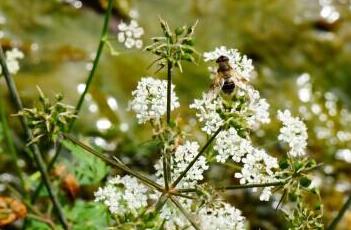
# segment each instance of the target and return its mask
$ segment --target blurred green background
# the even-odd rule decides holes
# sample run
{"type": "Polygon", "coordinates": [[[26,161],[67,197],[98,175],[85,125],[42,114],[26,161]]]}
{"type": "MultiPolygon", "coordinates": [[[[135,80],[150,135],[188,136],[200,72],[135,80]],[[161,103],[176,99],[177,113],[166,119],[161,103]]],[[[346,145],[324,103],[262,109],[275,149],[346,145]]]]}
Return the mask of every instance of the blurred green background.
{"type": "MultiPolygon", "coordinates": [[[[310,138],[309,149],[312,157],[325,164],[316,175],[315,183],[322,184],[322,194],[327,211],[326,215],[327,219],[341,206],[344,194],[350,192],[351,134],[351,114],[349,110],[351,102],[351,0],[129,0],[116,0],[113,16],[110,26],[110,37],[116,39],[118,23],[122,20],[128,20],[131,11],[138,13],[138,22],[145,29],[144,44],[150,44],[150,38],[160,33],[158,17],[166,19],[173,28],[199,20],[195,35],[196,49],[202,53],[223,45],[232,48],[236,48],[253,59],[256,72],[252,83],[271,104],[272,124],[257,131],[255,141],[278,156],[285,152],[275,142],[280,124],[275,119],[276,110],[288,108],[304,118],[308,126],[310,138]]],[[[103,20],[103,14],[106,0],[0,0],[0,42],[5,48],[18,47],[25,53],[20,72],[14,77],[26,107],[30,107],[37,98],[36,84],[51,97],[60,92],[64,94],[66,103],[74,105],[79,98],[79,90],[87,77],[98,42],[103,20]]],[[[152,154],[152,148],[147,143],[150,131],[143,126],[137,125],[133,114],[126,111],[131,94],[141,76],[154,75],[161,78],[166,78],[163,71],[155,73],[156,68],[147,68],[154,58],[149,54],[135,50],[127,50],[115,40],[110,41],[121,54],[114,57],[105,49],[91,90],[75,127],[75,131],[94,140],[96,145],[108,151],[116,151],[129,157],[132,164],[152,168],[149,161],[143,156],[152,154]]],[[[185,65],[183,73],[176,72],[174,82],[182,105],[187,105],[207,89],[210,81],[207,64],[200,61],[198,65],[185,65]]],[[[185,107],[181,110],[176,110],[175,115],[181,117],[180,122],[200,140],[205,138],[194,121],[194,113],[185,107]]],[[[0,170],[7,169],[7,156],[0,156],[0,170]]],[[[0,83],[2,96],[8,98],[8,93],[2,79],[0,83]]],[[[351,216],[349,212],[343,226],[348,226],[346,221],[351,221],[351,216]]],[[[8,111],[15,112],[8,99],[8,111]]],[[[12,128],[17,127],[16,121],[10,119],[12,128]]]]}

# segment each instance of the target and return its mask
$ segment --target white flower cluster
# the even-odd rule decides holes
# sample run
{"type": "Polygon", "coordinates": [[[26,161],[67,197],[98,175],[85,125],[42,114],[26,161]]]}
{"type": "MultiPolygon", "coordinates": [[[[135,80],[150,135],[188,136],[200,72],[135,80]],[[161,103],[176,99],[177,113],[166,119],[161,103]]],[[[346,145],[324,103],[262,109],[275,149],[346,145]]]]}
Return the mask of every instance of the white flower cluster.
{"type": "MultiPolygon", "coordinates": [[[[189,229],[190,225],[189,221],[188,221],[184,215],[173,203],[169,202],[167,202],[163,207],[160,213],[160,217],[166,221],[164,225],[164,229],[168,230],[189,229]]],[[[188,199],[183,198],[179,198],[178,201],[182,206],[188,210],[191,210],[191,207],[192,201],[188,199]]]]}
{"type": "Polygon", "coordinates": [[[148,194],[147,196],[148,188],[142,184],[138,182],[136,178],[127,175],[123,177],[117,176],[113,178],[108,181],[106,186],[102,188],[100,187],[96,193],[95,191],[95,202],[103,202],[109,209],[112,214],[123,215],[129,213],[136,213],[138,209],[142,208],[147,206],[148,194]]]}
{"type": "MultiPolygon", "coordinates": [[[[199,225],[200,229],[213,230],[245,230],[245,217],[243,217],[241,211],[237,209],[231,205],[222,201],[216,201],[213,203],[204,205],[199,208],[195,205],[194,205],[192,200],[187,199],[183,198],[179,198],[178,200],[184,208],[185,208],[191,213],[195,220],[199,225]]],[[[166,205],[162,209],[160,215],[161,218],[166,220],[164,225],[164,229],[170,230],[185,229],[194,229],[190,224],[183,214],[176,208],[174,204],[170,203],[166,203],[166,205]]]]}
{"type": "MultiPolygon", "coordinates": [[[[186,141],[183,145],[178,146],[172,156],[171,170],[172,174],[172,179],[173,181],[186,169],[189,164],[195,157],[199,152],[199,143],[195,142],[186,141]]],[[[203,174],[209,167],[206,160],[205,156],[200,156],[191,169],[187,173],[185,177],[182,180],[177,186],[179,188],[188,188],[195,185],[199,181],[203,180],[203,174]]],[[[156,174],[159,183],[164,183],[163,174],[163,169],[162,158],[155,164],[156,174]]]]}
{"type": "Polygon", "coordinates": [[[283,126],[280,130],[280,133],[278,137],[279,140],[288,143],[290,150],[288,154],[293,157],[297,157],[304,156],[306,153],[305,149],[307,145],[307,129],[305,125],[298,117],[294,117],[292,116],[290,111],[288,110],[284,110],[286,111],[278,111],[278,119],[283,122],[283,126]]]}
{"type": "MultiPolygon", "coordinates": [[[[155,79],[151,77],[143,77],[138,83],[136,90],[133,91],[132,94],[134,98],[129,104],[129,109],[135,112],[139,123],[144,123],[150,120],[158,119],[167,112],[167,81],[163,80],[155,79]]],[[[172,85],[171,90],[171,110],[173,110],[179,106],[178,98],[174,91],[174,85],[172,85]]]]}
{"type": "Polygon", "coordinates": [[[250,141],[239,136],[235,128],[232,127],[227,130],[223,131],[220,132],[217,137],[213,148],[217,152],[216,159],[218,162],[223,163],[230,157],[232,157],[233,161],[237,162],[239,163],[244,155],[253,151],[253,148],[250,141]]]}
{"type": "MultiPolygon", "coordinates": [[[[276,176],[274,170],[278,168],[278,162],[276,158],[269,155],[263,150],[252,148],[252,152],[248,153],[242,160],[243,165],[242,169],[240,173],[235,173],[235,178],[240,178],[240,184],[261,184],[275,182],[277,181],[276,176]]],[[[260,200],[265,201],[269,200],[271,193],[271,187],[265,187],[263,191],[260,196],[260,200]]],[[[254,191],[257,191],[257,188],[255,188],[254,191]]]]}
{"type": "MultiPolygon", "coordinates": [[[[237,163],[243,163],[243,166],[241,172],[235,173],[235,177],[240,179],[240,184],[260,184],[273,182],[277,181],[276,176],[274,169],[278,168],[278,163],[277,159],[267,154],[264,150],[260,150],[253,147],[250,141],[239,136],[235,128],[230,128],[230,129],[220,132],[217,137],[215,142],[214,149],[217,152],[216,159],[218,162],[223,163],[230,157],[237,163]]],[[[266,186],[263,190],[260,196],[260,200],[269,200],[271,193],[271,188],[266,186]]],[[[253,190],[256,191],[257,189],[253,190]]]]}
{"type": "Polygon", "coordinates": [[[204,126],[202,128],[203,131],[210,135],[216,132],[224,123],[224,121],[220,116],[217,111],[217,109],[222,107],[222,103],[220,98],[219,97],[215,98],[211,93],[206,94],[204,92],[201,99],[195,99],[193,104],[190,105],[190,108],[196,109],[197,111],[196,115],[198,118],[200,122],[204,123],[204,126]]]}
{"type": "Polygon", "coordinates": [[[241,76],[249,80],[251,74],[254,69],[253,65],[252,64],[252,60],[246,57],[248,56],[244,55],[241,55],[238,51],[237,49],[228,49],[224,46],[215,49],[214,51],[210,52],[205,52],[203,56],[205,61],[211,61],[216,60],[221,56],[225,56],[229,58],[229,62],[232,68],[241,76]]]}
{"type": "Polygon", "coordinates": [[[247,87],[247,92],[249,96],[250,100],[248,107],[248,109],[252,115],[248,117],[248,123],[253,129],[257,129],[258,128],[260,124],[265,124],[270,123],[269,112],[269,110],[268,112],[270,106],[264,98],[261,98],[259,92],[252,87],[247,87]]]}
{"type": "MultiPolygon", "coordinates": [[[[7,67],[10,74],[15,74],[19,71],[20,67],[18,61],[19,59],[23,59],[24,58],[24,54],[16,48],[11,49],[13,50],[6,51],[6,53],[5,54],[7,67]]],[[[2,68],[0,65],[0,76],[2,73],[2,68]]]]}
{"type": "Polygon", "coordinates": [[[137,24],[139,23],[135,20],[131,20],[130,24],[126,24],[125,22],[121,22],[118,26],[119,31],[118,34],[118,40],[121,44],[122,42],[126,48],[131,48],[135,47],[139,49],[143,47],[143,42],[140,38],[144,33],[144,29],[137,24]]]}
{"type": "Polygon", "coordinates": [[[261,98],[259,92],[248,85],[245,89],[238,89],[238,95],[243,96],[247,96],[247,100],[243,106],[238,103],[232,103],[232,108],[229,109],[224,106],[223,102],[223,98],[219,95],[214,95],[210,92],[206,94],[204,93],[201,99],[195,99],[193,103],[189,107],[196,110],[196,115],[200,122],[204,123],[203,124],[202,130],[210,135],[214,133],[220,127],[226,122],[220,117],[220,112],[230,113],[241,116],[247,123],[250,129],[257,129],[261,124],[270,123],[269,112],[269,105],[265,99],[261,98]]]}
{"type": "Polygon", "coordinates": [[[199,218],[200,228],[208,230],[242,230],[246,229],[245,226],[245,218],[241,215],[241,211],[237,209],[229,204],[221,202],[221,207],[205,207],[199,210],[199,215],[198,213],[199,218]]]}

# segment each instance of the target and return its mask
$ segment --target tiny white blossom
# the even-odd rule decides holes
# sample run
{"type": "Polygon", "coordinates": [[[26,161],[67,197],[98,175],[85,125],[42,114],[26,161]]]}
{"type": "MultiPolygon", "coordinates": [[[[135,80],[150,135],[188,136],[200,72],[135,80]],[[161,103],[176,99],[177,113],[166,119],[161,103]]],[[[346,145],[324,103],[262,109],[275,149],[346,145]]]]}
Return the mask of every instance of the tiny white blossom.
{"type": "Polygon", "coordinates": [[[269,112],[269,110],[268,112],[270,106],[264,98],[261,98],[259,92],[251,87],[247,87],[247,90],[250,100],[248,107],[248,108],[252,113],[253,115],[248,117],[248,122],[251,127],[255,129],[259,128],[259,124],[265,124],[270,123],[269,112]]]}
{"type": "Polygon", "coordinates": [[[144,29],[143,28],[139,26],[138,22],[135,20],[130,20],[132,21],[128,24],[124,23],[126,22],[121,22],[118,26],[119,31],[117,35],[119,43],[124,43],[125,47],[129,49],[135,47],[139,49],[143,47],[143,40],[142,42],[141,37],[144,33],[144,29]]]}
{"type": "MultiPolygon", "coordinates": [[[[129,109],[135,112],[139,123],[144,123],[150,120],[158,119],[162,116],[167,112],[167,81],[163,80],[155,79],[151,77],[144,77],[139,81],[136,90],[132,91],[133,100],[129,102],[129,109]]],[[[174,91],[174,84],[171,87],[171,111],[180,106],[179,105],[178,98],[174,91]]]]}
{"type": "Polygon", "coordinates": [[[216,60],[221,56],[225,56],[229,58],[229,62],[232,68],[243,77],[249,80],[251,74],[254,69],[253,65],[252,64],[252,60],[250,59],[245,55],[242,56],[238,51],[237,49],[228,49],[224,46],[215,49],[214,51],[210,52],[206,52],[203,54],[205,62],[210,61],[216,60]]]}
{"type": "Polygon", "coordinates": [[[136,178],[127,175],[123,177],[117,176],[113,178],[108,181],[106,187],[100,187],[95,193],[95,202],[103,202],[109,209],[112,214],[123,215],[130,213],[135,213],[139,209],[147,206],[148,194],[147,196],[148,188],[142,184],[138,182],[136,178]]]}
{"type": "MultiPolygon", "coordinates": [[[[173,181],[186,169],[189,164],[195,157],[199,152],[199,143],[195,142],[186,141],[184,144],[177,147],[172,157],[171,172],[172,170],[172,179],[173,181]]],[[[186,174],[186,175],[182,180],[177,186],[179,188],[183,188],[190,187],[194,185],[199,181],[203,180],[203,174],[209,167],[206,160],[205,156],[200,156],[190,170],[186,174]]],[[[163,174],[163,169],[162,158],[155,164],[156,174],[159,183],[164,183],[163,174]]]]}
{"type": "Polygon", "coordinates": [[[280,130],[280,133],[278,137],[279,140],[288,143],[288,144],[290,148],[289,155],[293,157],[295,157],[304,156],[306,153],[305,149],[307,145],[307,129],[305,125],[298,117],[294,117],[292,116],[290,111],[288,110],[284,110],[286,111],[278,111],[278,119],[283,122],[283,126],[280,130]]]}
{"type": "Polygon", "coordinates": [[[246,229],[245,226],[245,218],[241,215],[241,211],[237,209],[229,204],[221,202],[221,207],[204,207],[200,209],[198,214],[199,218],[200,228],[208,230],[242,230],[246,229]]]}
{"type": "MultiPolygon", "coordinates": [[[[276,158],[269,155],[263,150],[253,148],[251,153],[249,153],[241,160],[244,164],[242,168],[240,173],[235,173],[236,178],[240,179],[240,184],[261,184],[275,182],[277,181],[276,176],[274,172],[274,169],[278,168],[278,161],[276,158]]],[[[260,196],[260,200],[268,200],[271,194],[271,187],[266,187],[263,191],[260,196]]],[[[252,190],[257,191],[257,187],[252,190]]]]}
{"type": "MultiPolygon", "coordinates": [[[[5,56],[6,60],[6,64],[9,72],[11,74],[16,74],[19,70],[20,68],[18,60],[24,58],[24,54],[19,50],[16,48],[11,49],[13,50],[6,51],[5,56]]],[[[2,74],[2,68],[0,65],[0,74],[2,74]]]]}
{"type": "Polygon", "coordinates": [[[217,109],[221,107],[221,100],[219,97],[215,98],[210,93],[205,94],[204,92],[201,99],[195,99],[193,104],[189,105],[191,106],[189,107],[197,110],[196,115],[198,118],[200,122],[204,123],[203,127],[202,128],[203,131],[210,135],[217,131],[224,123],[224,121],[220,116],[217,111],[217,109]]]}
{"type": "Polygon", "coordinates": [[[221,163],[224,163],[230,156],[236,162],[240,162],[242,157],[247,153],[251,153],[253,148],[250,141],[247,140],[239,136],[235,128],[232,127],[227,130],[223,131],[220,132],[217,137],[215,142],[214,149],[218,153],[216,156],[216,160],[221,163]]]}

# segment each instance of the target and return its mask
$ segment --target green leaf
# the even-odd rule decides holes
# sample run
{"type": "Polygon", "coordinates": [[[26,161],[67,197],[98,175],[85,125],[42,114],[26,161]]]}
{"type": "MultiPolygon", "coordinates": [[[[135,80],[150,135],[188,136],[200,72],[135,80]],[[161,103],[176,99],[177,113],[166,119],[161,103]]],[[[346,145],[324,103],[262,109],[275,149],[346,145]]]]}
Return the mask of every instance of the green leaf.
{"type": "Polygon", "coordinates": [[[72,224],[72,230],[92,230],[107,229],[108,225],[109,218],[110,218],[106,209],[103,205],[95,202],[86,202],[82,200],[77,200],[73,207],[69,206],[64,206],[64,211],[68,219],[72,224]]]}
{"type": "Polygon", "coordinates": [[[78,146],[69,141],[65,140],[64,139],[63,144],[68,150],[70,150],[73,156],[73,160],[66,163],[72,165],[71,169],[81,185],[88,184],[94,184],[98,183],[106,176],[108,172],[108,168],[106,164],[100,159],[88,153],[84,150],[78,146]]]}

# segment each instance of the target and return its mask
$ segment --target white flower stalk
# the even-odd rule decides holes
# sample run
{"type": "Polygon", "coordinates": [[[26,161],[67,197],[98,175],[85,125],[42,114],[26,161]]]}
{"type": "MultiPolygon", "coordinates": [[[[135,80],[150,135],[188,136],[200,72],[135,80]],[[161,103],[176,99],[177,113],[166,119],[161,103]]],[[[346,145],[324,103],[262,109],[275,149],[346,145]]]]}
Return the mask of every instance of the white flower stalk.
{"type": "Polygon", "coordinates": [[[112,214],[123,215],[130,213],[134,214],[137,213],[138,209],[146,207],[148,198],[147,191],[148,193],[148,188],[142,184],[138,182],[136,178],[127,175],[123,177],[117,176],[113,178],[108,181],[106,186],[98,189],[95,193],[95,202],[103,202],[109,209],[112,214]]]}
{"type": "MultiPolygon", "coordinates": [[[[6,53],[5,54],[7,67],[10,74],[16,74],[19,70],[20,68],[18,60],[24,58],[24,54],[16,48],[11,49],[13,50],[6,51],[6,53]]],[[[0,76],[2,73],[2,68],[0,65],[0,76]]]]}
{"type": "MultiPolygon", "coordinates": [[[[171,173],[172,171],[172,181],[176,180],[181,173],[186,169],[189,164],[195,157],[199,152],[199,143],[195,142],[186,141],[183,145],[178,146],[172,156],[171,173]]],[[[200,156],[196,162],[179,184],[176,186],[179,188],[188,188],[196,185],[199,181],[203,180],[203,174],[209,167],[206,160],[205,156],[200,156]]],[[[163,169],[162,158],[155,165],[156,175],[160,184],[164,184],[163,173],[163,169]]]]}
{"type": "Polygon", "coordinates": [[[205,94],[204,92],[201,99],[195,99],[193,104],[189,105],[191,106],[189,107],[197,110],[196,115],[198,118],[200,122],[204,124],[202,128],[203,131],[210,135],[216,132],[224,123],[224,121],[220,116],[217,110],[217,109],[222,107],[222,105],[221,98],[217,97],[217,98],[210,94],[212,93],[205,94]]]}
{"type": "Polygon", "coordinates": [[[307,138],[308,137],[307,133],[307,129],[305,125],[298,117],[294,117],[292,116],[290,111],[288,110],[284,110],[286,111],[278,111],[278,119],[283,122],[283,126],[280,130],[280,133],[278,137],[279,140],[288,143],[290,150],[288,154],[293,157],[298,157],[303,156],[306,154],[307,138]]]}
{"type": "Polygon", "coordinates": [[[199,210],[198,214],[200,226],[201,229],[212,230],[242,230],[246,229],[245,226],[245,218],[241,215],[241,211],[237,209],[229,204],[221,202],[220,207],[204,207],[199,210]]]}
{"type": "Polygon", "coordinates": [[[228,158],[231,157],[234,161],[239,163],[244,155],[253,151],[253,148],[250,141],[239,136],[237,133],[236,129],[231,127],[227,130],[223,131],[220,132],[217,137],[213,148],[217,153],[216,158],[217,162],[224,163],[225,163],[228,158]]]}
{"type": "Polygon", "coordinates": [[[130,20],[132,21],[128,24],[124,23],[126,22],[121,22],[118,26],[119,31],[117,36],[119,42],[124,44],[125,47],[129,49],[135,47],[140,50],[143,46],[143,42],[140,38],[144,33],[144,29],[137,24],[139,23],[135,20],[130,20]]]}
{"type": "MultiPolygon", "coordinates": [[[[274,170],[278,168],[278,163],[277,159],[269,155],[263,150],[253,149],[253,151],[247,154],[245,158],[241,159],[244,164],[240,173],[235,173],[235,178],[240,178],[240,184],[261,184],[275,182],[277,181],[276,176],[274,170]]],[[[269,200],[271,193],[271,187],[266,187],[261,194],[260,200],[265,201],[269,200]]],[[[257,188],[255,188],[254,191],[257,191],[257,188]]]]}
{"type": "Polygon", "coordinates": [[[228,49],[224,46],[215,49],[214,51],[210,52],[205,52],[203,55],[205,61],[213,61],[217,60],[220,56],[225,56],[229,58],[229,62],[232,68],[239,74],[247,80],[249,80],[251,74],[254,69],[253,65],[252,64],[252,60],[246,57],[248,56],[244,55],[241,55],[238,51],[237,49],[228,49]]]}
{"type": "MultiPolygon", "coordinates": [[[[135,112],[139,124],[144,123],[151,120],[157,120],[161,118],[167,111],[167,81],[155,79],[151,77],[145,77],[140,80],[137,86],[136,90],[133,91],[132,94],[134,98],[129,104],[129,109],[135,112]]],[[[174,91],[174,85],[172,85],[171,90],[171,111],[180,106],[179,105],[178,98],[174,91]]]]}

